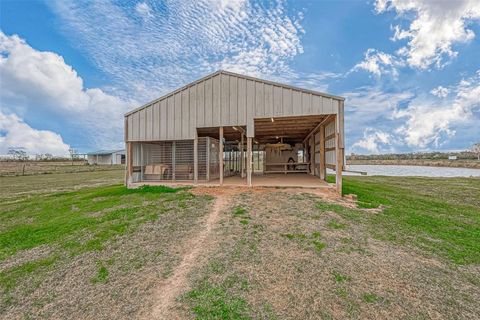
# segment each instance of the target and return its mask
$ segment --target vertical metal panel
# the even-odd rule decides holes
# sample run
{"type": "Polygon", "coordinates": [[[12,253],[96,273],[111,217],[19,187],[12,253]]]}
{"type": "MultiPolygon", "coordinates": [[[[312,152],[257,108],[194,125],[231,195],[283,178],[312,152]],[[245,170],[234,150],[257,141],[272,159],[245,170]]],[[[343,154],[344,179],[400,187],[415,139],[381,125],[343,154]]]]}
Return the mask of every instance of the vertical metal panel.
{"type": "Polygon", "coordinates": [[[174,139],[176,139],[181,138],[182,130],[182,103],[181,98],[182,100],[182,95],[180,91],[179,93],[175,94],[174,97],[174,102],[175,100],[174,107],[174,120],[175,124],[174,139]]]}
{"type": "Polygon", "coordinates": [[[303,108],[302,103],[301,92],[299,91],[293,90],[295,91],[292,91],[293,98],[292,96],[293,106],[293,110],[295,110],[294,114],[295,113],[299,113],[303,114],[303,108]]]}
{"type": "Polygon", "coordinates": [[[241,125],[246,125],[246,116],[247,112],[246,99],[247,95],[246,94],[246,79],[240,78],[238,78],[238,109],[237,113],[238,117],[238,124],[241,125]]]}
{"type": "Polygon", "coordinates": [[[302,110],[303,114],[308,115],[312,113],[311,104],[312,99],[312,95],[311,94],[302,92],[301,94],[302,102],[302,110]]]}
{"type": "Polygon", "coordinates": [[[153,140],[159,140],[160,138],[160,102],[158,102],[153,105],[153,137],[152,135],[153,140]]]}
{"type": "Polygon", "coordinates": [[[196,98],[197,118],[197,126],[204,126],[205,124],[205,112],[206,114],[205,105],[205,82],[201,82],[196,85],[195,84],[196,90],[196,98]]]}
{"type": "Polygon", "coordinates": [[[196,129],[197,111],[196,103],[197,101],[196,93],[197,89],[196,85],[189,88],[189,116],[190,114],[189,123],[189,136],[193,136],[195,139],[196,135],[196,129]]]}
{"type": "Polygon", "coordinates": [[[133,132],[135,128],[133,124],[133,119],[135,114],[132,114],[128,116],[128,137],[129,141],[134,141],[133,132]]]}
{"type": "Polygon", "coordinates": [[[253,123],[254,108],[255,102],[254,100],[255,96],[255,82],[251,80],[247,80],[247,85],[246,83],[247,91],[246,89],[247,95],[246,99],[247,101],[247,119],[246,117],[247,123],[246,122],[247,127],[247,137],[249,136],[253,136],[253,128],[254,130],[253,123]]]}
{"type": "Polygon", "coordinates": [[[323,114],[323,109],[322,104],[321,97],[320,97],[316,95],[312,95],[312,113],[315,114],[323,114]]]}
{"type": "Polygon", "coordinates": [[[213,101],[212,96],[212,90],[213,86],[212,83],[212,79],[207,79],[205,82],[205,98],[204,102],[205,108],[205,113],[204,118],[205,116],[204,126],[209,127],[207,126],[212,126],[212,121],[213,115],[212,116],[213,109],[212,111],[213,104],[212,106],[213,101]]]}
{"type": "Polygon", "coordinates": [[[145,109],[146,110],[145,115],[146,129],[145,136],[145,140],[153,140],[153,106],[150,106],[145,109]]]}
{"type": "Polygon", "coordinates": [[[264,104],[265,110],[264,108],[265,116],[273,115],[274,114],[273,109],[274,111],[273,102],[273,86],[269,84],[265,84],[264,87],[264,91],[265,99],[264,104]]]}
{"type": "Polygon", "coordinates": [[[283,115],[291,115],[293,114],[292,97],[292,89],[282,88],[282,95],[283,95],[282,99],[283,111],[283,115]]]}
{"type": "Polygon", "coordinates": [[[265,114],[265,110],[264,101],[265,101],[264,90],[263,82],[256,82],[255,85],[255,96],[254,115],[262,118],[265,114]]]}
{"type": "Polygon", "coordinates": [[[333,113],[332,106],[332,99],[324,97],[320,97],[320,98],[322,101],[323,108],[322,109],[323,113],[329,114],[333,113]]]}
{"type": "Polygon", "coordinates": [[[167,138],[167,100],[165,99],[160,102],[160,139],[162,140],[166,140],[167,138]]]}
{"type": "Polygon", "coordinates": [[[145,140],[145,127],[146,129],[145,120],[145,109],[141,109],[139,113],[139,140],[145,140]]]}
{"type": "Polygon", "coordinates": [[[277,86],[274,86],[273,89],[273,97],[274,113],[272,113],[276,116],[279,116],[283,114],[282,107],[282,88],[277,86]]]}
{"type": "Polygon", "coordinates": [[[331,113],[334,114],[338,114],[339,106],[340,101],[339,103],[339,101],[335,99],[331,99],[331,106],[332,104],[331,113]]]}
{"type": "Polygon", "coordinates": [[[220,126],[230,124],[230,104],[229,106],[230,100],[229,98],[230,94],[230,76],[222,74],[220,80],[221,87],[220,98],[221,120],[220,126]]]}
{"type": "Polygon", "coordinates": [[[230,114],[229,123],[231,125],[238,125],[238,103],[237,105],[238,99],[238,84],[237,77],[229,77],[229,116],[230,114]]]}
{"type": "Polygon", "coordinates": [[[175,117],[175,113],[174,96],[171,96],[167,98],[167,116],[166,120],[167,134],[167,140],[173,140],[175,136],[175,120],[174,122],[175,117]]]}
{"type": "Polygon", "coordinates": [[[190,125],[189,118],[190,120],[189,103],[189,92],[188,88],[181,92],[181,120],[182,124],[181,135],[182,139],[188,139],[189,137],[189,129],[190,125]]]}
{"type": "Polygon", "coordinates": [[[213,99],[212,120],[212,126],[220,126],[221,122],[221,115],[222,111],[220,107],[220,93],[221,89],[220,84],[220,79],[221,79],[220,75],[219,75],[212,77],[213,85],[213,99]]]}

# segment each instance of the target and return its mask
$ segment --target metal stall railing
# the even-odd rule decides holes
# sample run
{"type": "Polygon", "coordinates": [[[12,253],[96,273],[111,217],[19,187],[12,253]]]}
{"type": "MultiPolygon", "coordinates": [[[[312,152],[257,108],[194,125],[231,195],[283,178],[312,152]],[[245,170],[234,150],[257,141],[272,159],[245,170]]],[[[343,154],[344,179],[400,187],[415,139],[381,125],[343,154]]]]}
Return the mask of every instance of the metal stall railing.
{"type": "MultiPolygon", "coordinates": [[[[136,154],[134,161],[135,181],[194,181],[194,140],[182,140],[180,141],[166,141],[143,143],[137,143],[134,152],[136,154]]],[[[198,137],[198,180],[209,181],[219,178],[219,140],[209,137],[198,137]]]]}
{"type": "Polygon", "coordinates": [[[194,163],[193,158],[193,140],[184,140],[180,141],[164,141],[152,143],[140,143],[140,175],[142,181],[160,181],[193,180],[193,167],[194,163]]]}

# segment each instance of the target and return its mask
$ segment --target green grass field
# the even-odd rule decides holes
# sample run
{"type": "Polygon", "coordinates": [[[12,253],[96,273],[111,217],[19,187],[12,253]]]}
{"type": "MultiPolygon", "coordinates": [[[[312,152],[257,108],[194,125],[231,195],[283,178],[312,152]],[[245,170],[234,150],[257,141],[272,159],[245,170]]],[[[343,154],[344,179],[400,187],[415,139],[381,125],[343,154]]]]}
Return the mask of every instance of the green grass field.
{"type": "MultiPolygon", "coordinates": [[[[234,195],[205,246],[205,253],[188,275],[188,288],[176,301],[176,312],[182,318],[214,319],[405,318],[471,318],[479,314],[480,279],[480,178],[451,178],[344,177],[344,193],[358,195],[358,207],[323,200],[311,194],[272,189],[268,192],[248,192],[234,195]]],[[[0,177],[0,318],[135,318],[153,306],[152,290],[161,280],[169,278],[188,249],[187,244],[199,231],[212,203],[212,196],[191,194],[190,190],[155,187],[127,190],[121,185],[123,170],[99,172],[68,173],[18,177],[0,177]]]]}

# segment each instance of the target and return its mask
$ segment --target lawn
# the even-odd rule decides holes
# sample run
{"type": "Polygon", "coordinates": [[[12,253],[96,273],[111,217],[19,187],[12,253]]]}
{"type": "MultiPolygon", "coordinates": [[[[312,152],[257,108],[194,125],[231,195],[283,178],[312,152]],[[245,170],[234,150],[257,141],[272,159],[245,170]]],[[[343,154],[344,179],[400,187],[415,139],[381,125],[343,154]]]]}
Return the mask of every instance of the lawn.
{"type": "Polygon", "coordinates": [[[128,290],[139,289],[150,281],[154,282],[157,278],[156,274],[149,280],[138,281],[129,277],[137,277],[150,268],[154,268],[160,277],[167,276],[179,260],[175,247],[178,239],[194,231],[203,215],[207,212],[211,198],[194,196],[185,189],[174,189],[166,187],[144,187],[130,191],[120,184],[110,184],[120,181],[124,171],[97,173],[72,173],[69,180],[65,174],[57,174],[27,177],[3,177],[0,213],[1,220],[0,233],[0,285],[2,292],[0,312],[7,315],[18,316],[65,317],[69,309],[80,318],[92,316],[98,312],[98,306],[93,309],[87,306],[98,304],[98,299],[111,302],[109,318],[124,315],[127,307],[132,312],[142,306],[142,291],[132,293],[128,290]],[[54,302],[67,296],[73,305],[62,305],[63,311],[54,302]],[[58,290],[58,286],[65,286],[69,281],[72,286],[58,290]]]}
{"type": "MultiPolygon", "coordinates": [[[[420,319],[439,318],[474,319],[480,312],[480,245],[480,178],[439,179],[435,178],[344,177],[344,193],[358,195],[357,205],[344,201],[327,200],[301,189],[293,190],[273,189],[242,191],[228,195],[228,203],[203,244],[201,254],[187,274],[187,285],[174,302],[175,316],[188,319],[307,319],[390,318],[420,319]]],[[[121,184],[123,171],[113,171],[42,175],[26,177],[0,177],[0,318],[90,318],[101,319],[145,317],[155,304],[155,289],[172,275],[190,249],[212,207],[212,197],[192,190],[155,187],[127,190],[121,184]]]]}

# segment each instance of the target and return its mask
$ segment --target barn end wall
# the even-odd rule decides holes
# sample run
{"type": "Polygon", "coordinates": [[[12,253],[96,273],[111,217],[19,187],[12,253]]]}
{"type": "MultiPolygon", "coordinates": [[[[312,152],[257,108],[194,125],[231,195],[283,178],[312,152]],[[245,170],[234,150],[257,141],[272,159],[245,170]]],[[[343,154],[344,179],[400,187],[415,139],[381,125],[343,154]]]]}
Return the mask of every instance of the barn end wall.
{"type": "Polygon", "coordinates": [[[254,119],[259,118],[337,114],[343,103],[343,98],[328,95],[253,78],[222,71],[188,85],[127,114],[126,119],[126,142],[141,141],[161,141],[195,139],[196,128],[228,126],[247,126],[247,137],[254,137],[254,119]]]}

